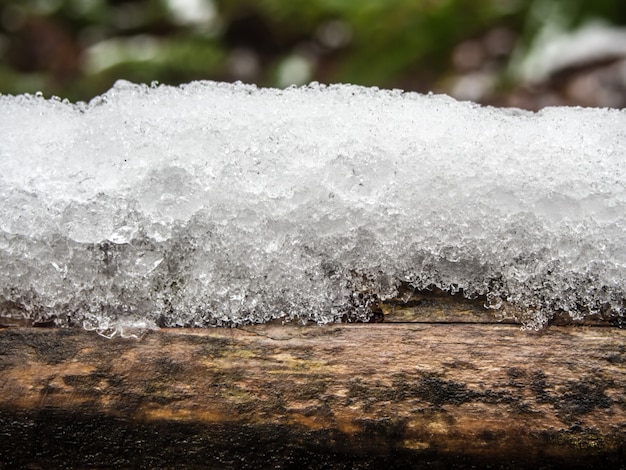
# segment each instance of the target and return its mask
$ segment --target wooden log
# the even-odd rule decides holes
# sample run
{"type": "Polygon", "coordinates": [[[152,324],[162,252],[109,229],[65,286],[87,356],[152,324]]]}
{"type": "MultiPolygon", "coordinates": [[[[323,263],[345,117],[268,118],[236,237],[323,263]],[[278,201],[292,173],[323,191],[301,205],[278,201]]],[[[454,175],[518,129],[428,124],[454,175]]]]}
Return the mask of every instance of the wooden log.
{"type": "Polygon", "coordinates": [[[508,468],[584,466],[624,467],[626,452],[626,331],[607,327],[550,327],[538,333],[525,332],[515,325],[481,324],[393,324],[381,323],[298,327],[267,325],[229,329],[164,329],[147,333],[138,340],[116,338],[109,340],[79,329],[9,328],[0,329],[0,468],[116,467],[131,468],[455,468],[493,465],[508,468]]]}
{"type": "MultiPolygon", "coordinates": [[[[466,298],[460,293],[452,295],[433,286],[429,289],[415,290],[406,285],[402,285],[400,295],[396,298],[381,302],[379,306],[380,313],[385,322],[400,323],[495,323],[519,324],[521,320],[528,317],[522,309],[510,304],[506,304],[505,308],[493,309],[486,307],[487,301],[486,297],[482,296],[472,300],[466,298]]],[[[561,326],[578,325],[611,326],[618,319],[596,314],[587,314],[581,319],[575,320],[563,312],[556,312],[548,324],[561,326]]]]}

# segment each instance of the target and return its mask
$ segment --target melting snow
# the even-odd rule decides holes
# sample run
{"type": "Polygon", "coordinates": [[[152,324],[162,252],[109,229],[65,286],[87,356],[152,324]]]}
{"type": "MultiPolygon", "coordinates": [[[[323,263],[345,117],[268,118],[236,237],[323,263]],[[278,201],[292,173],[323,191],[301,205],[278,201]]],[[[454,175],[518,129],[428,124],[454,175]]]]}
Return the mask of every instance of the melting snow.
{"type": "Polygon", "coordinates": [[[0,96],[0,308],[5,314],[18,311],[34,319],[55,318],[59,324],[78,324],[105,332],[121,331],[131,325],[176,325],[199,326],[260,322],[279,317],[327,323],[347,313],[366,318],[373,298],[393,298],[400,283],[420,289],[433,285],[469,296],[484,295],[495,309],[504,301],[522,310],[527,327],[540,327],[558,310],[577,318],[596,312],[621,317],[624,308],[626,267],[626,112],[617,110],[548,108],[538,113],[481,107],[449,98],[341,85],[292,88],[283,91],[236,84],[198,82],[178,87],[151,87],[119,82],[110,91],[86,104],[32,96],[0,96]]]}

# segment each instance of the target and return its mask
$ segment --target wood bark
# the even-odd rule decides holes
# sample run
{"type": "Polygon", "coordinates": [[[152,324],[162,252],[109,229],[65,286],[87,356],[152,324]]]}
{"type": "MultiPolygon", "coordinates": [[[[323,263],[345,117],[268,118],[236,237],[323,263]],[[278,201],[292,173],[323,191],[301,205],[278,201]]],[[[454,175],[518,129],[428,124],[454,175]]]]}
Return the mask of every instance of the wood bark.
{"type": "Polygon", "coordinates": [[[165,329],[149,332],[139,339],[106,338],[77,329],[7,327],[0,330],[0,468],[116,467],[151,468],[456,468],[491,465],[513,468],[603,465],[618,468],[626,464],[626,331],[608,327],[550,327],[537,333],[522,331],[518,325],[478,324],[383,323],[312,326],[261,325],[229,329],[165,329]]]}

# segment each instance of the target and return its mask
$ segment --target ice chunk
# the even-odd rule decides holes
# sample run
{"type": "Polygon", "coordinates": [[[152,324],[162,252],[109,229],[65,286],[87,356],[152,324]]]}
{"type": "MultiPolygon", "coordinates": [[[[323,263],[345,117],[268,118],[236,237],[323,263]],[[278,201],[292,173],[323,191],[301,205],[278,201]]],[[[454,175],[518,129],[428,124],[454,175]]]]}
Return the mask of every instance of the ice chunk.
{"type": "Polygon", "coordinates": [[[482,107],[448,98],[340,85],[313,85],[280,91],[239,84],[198,82],[176,87],[150,87],[121,82],[86,105],[33,96],[0,96],[0,299],[0,304],[34,319],[55,318],[59,324],[80,324],[108,335],[130,328],[159,325],[202,326],[261,322],[280,317],[324,323],[335,321],[347,313],[366,318],[375,300],[396,296],[401,283],[418,289],[433,286],[471,296],[484,295],[493,306],[514,305],[528,326],[540,326],[557,311],[577,318],[596,312],[623,318],[626,270],[626,112],[617,110],[549,108],[537,113],[482,107]]]}

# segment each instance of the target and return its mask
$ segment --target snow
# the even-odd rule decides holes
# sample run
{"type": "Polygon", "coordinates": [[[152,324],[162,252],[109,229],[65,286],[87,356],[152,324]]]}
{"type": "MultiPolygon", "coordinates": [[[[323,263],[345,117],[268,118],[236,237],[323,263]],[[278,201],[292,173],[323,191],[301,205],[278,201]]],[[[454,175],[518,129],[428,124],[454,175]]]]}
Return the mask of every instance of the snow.
{"type": "Polygon", "coordinates": [[[400,282],[418,289],[434,286],[471,297],[481,295],[504,316],[516,315],[527,327],[538,328],[559,311],[578,319],[594,313],[623,317],[626,268],[626,112],[614,110],[549,107],[537,113],[484,107],[446,97],[344,85],[312,85],[280,91],[239,84],[196,82],[178,87],[137,85],[120,81],[110,91],[86,104],[34,96],[0,96],[0,294],[0,315],[23,315],[36,320],[52,318],[60,325],[77,324],[110,335],[133,327],[235,325],[281,318],[322,323],[336,321],[346,314],[366,319],[373,301],[395,297],[400,282]]]}
{"type": "Polygon", "coordinates": [[[598,21],[586,23],[576,30],[569,32],[565,31],[551,23],[547,23],[524,58],[520,63],[519,73],[525,81],[532,84],[541,83],[557,73],[570,68],[582,67],[597,63],[626,58],[626,28],[607,25],[598,21]]]}

